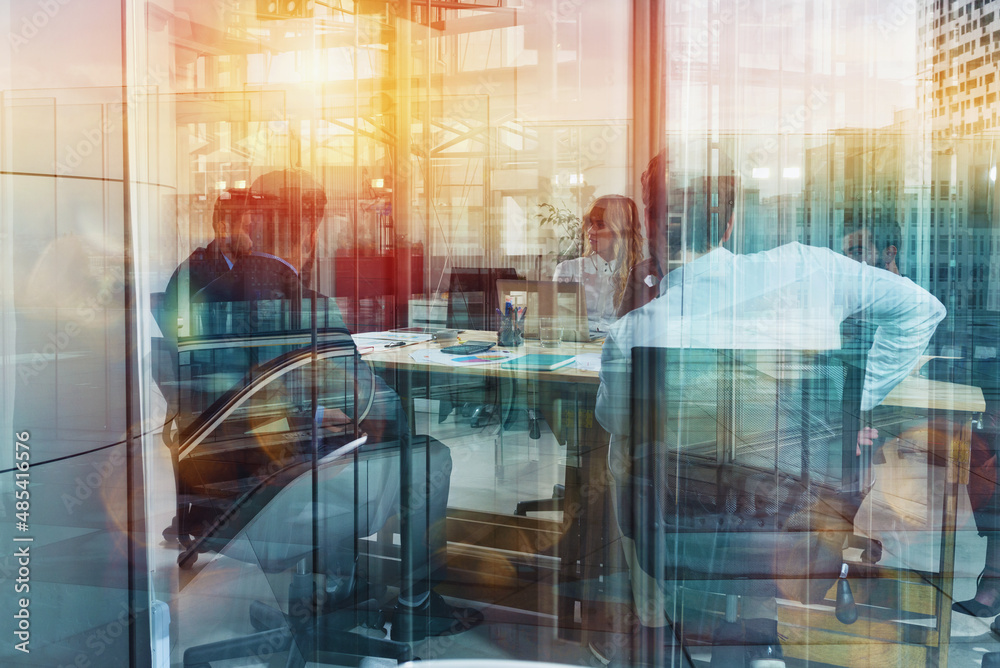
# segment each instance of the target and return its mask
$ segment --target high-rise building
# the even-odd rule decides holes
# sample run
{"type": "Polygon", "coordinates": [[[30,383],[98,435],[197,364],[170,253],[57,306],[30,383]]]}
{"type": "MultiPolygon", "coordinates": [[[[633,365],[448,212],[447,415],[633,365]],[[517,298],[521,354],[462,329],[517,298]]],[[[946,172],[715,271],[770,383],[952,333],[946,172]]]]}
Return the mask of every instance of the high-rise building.
{"type": "Polygon", "coordinates": [[[997,101],[1000,84],[997,80],[997,64],[1000,60],[1000,20],[997,20],[1000,3],[993,0],[974,0],[955,2],[948,0],[935,0],[930,5],[919,9],[920,17],[918,36],[925,75],[929,78],[930,88],[929,106],[934,138],[946,138],[970,135],[997,128],[997,101]]]}

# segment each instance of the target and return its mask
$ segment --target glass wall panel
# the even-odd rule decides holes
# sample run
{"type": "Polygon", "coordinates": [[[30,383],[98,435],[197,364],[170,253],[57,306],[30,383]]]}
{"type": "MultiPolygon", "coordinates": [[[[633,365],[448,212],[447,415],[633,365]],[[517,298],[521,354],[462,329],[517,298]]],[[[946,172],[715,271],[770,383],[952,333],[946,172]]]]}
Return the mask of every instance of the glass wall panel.
{"type": "Polygon", "coordinates": [[[0,479],[3,666],[399,665],[418,657],[431,665],[741,666],[989,665],[1000,600],[997,447],[1000,386],[996,211],[997,1],[915,2],[712,0],[428,0],[13,2],[0,11],[7,47],[0,49],[0,392],[4,433],[0,479]]]}

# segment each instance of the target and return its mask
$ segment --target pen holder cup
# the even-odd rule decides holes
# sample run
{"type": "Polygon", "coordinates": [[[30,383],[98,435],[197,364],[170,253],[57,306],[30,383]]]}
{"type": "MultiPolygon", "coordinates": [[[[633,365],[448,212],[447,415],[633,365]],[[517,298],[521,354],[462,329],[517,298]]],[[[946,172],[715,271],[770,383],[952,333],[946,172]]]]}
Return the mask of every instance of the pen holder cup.
{"type": "Polygon", "coordinates": [[[517,347],[524,344],[523,331],[517,324],[514,316],[503,316],[501,320],[501,324],[497,334],[497,341],[499,346],[506,347],[517,347]]]}

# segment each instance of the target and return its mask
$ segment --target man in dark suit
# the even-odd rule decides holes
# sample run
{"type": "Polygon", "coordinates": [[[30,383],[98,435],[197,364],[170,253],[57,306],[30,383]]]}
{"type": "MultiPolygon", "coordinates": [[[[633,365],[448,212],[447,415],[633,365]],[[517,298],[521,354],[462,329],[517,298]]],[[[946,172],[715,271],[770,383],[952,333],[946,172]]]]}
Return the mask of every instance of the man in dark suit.
{"type": "MultiPolygon", "coordinates": [[[[243,230],[248,190],[234,188],[223,191],[215,202],[212,219],[214,238],[207,246],[199,247],[174,270],[163,293],[154,295],[152,313],[163,337],[152,340],[152,365],[153,377],[167,404],[162,437],[166,446],[170,449],[172,466],[176,480],[178,462],[176,448],[176,435],[184,426],[180,413],[178,336],[190,328],[190,304],[195,295],[210,283],[231,269],[235,260],[249,252],[251,242],[243,230]]],[[[187,543],[189,538],[181,535],[175,516],[163,533],[165,540],[187,543]]]]}
{"type": "MultiPolygon", "coordinates": [[[[430,635],[443,635],[465,631],[484,619],[479,611],[453,607],[431,588],[443,579],[445,550],[444,527],[452,462],[448,448],[434,439],[410,435],[407,420],[397,395],[356,355],[319,368],[318,394],[322,398],[330,385],[353,381],[359,396],[374,396],[367,408],[348,403],[342,406],[314,406],[315,418],[327,432],[336,432],[355,419],[368,438],[359,455],[344,468],[322,470],[317,480],[317,495],[324,505],[322,552],[352,551],[356,538],[378,532],[388,517],[402,511],[409,525],[411,572],[405,575],[390,634],[394,640],[415,641],[430,635]],[[411,498],[400,498],[400,471],[411,469],[411,498]],[[412,439],[412,466],[401,467],[401,454],[412,439]]],[[[311,288],[309,278],[326,201],[323,189],[304,170],[271,171],[255,180],[247,196],[242,234],[252,250],[236,258],[231,268],[202,289],[194,298],[195,333],[209,337],[230,336],[267,338],[267,343],[239,346],[215,355],[211,378],[252,380],[255,371],[276,357],[307,345],[314,331],[320,343],[337,342],[356,351],[334,300],[311,288]]],[[[291,554],[302,548],[302,535],[309,536],[309,514],[296,507],[265,508],[266,516],[249,530],[250,542],[291,554]]],[[[213,395],[226,390],[222,385],[214,389],[207,385],[213,395]]],[[[282,503],[299,503],[293,498],[282,503]]]]}

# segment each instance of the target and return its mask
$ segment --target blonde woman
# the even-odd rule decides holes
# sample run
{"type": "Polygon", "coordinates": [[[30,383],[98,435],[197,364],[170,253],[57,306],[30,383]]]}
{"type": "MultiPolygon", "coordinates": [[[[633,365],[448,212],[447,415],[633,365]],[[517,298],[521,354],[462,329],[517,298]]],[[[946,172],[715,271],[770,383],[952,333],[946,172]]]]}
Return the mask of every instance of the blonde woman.
{"type": "Polygon", "coordinates": [[[581,257],[559,263],[552,279],[562,282],[578,282],[584,284],[590,330],[605,331],[618,317],[644,304],[656,295],[659,279],[654,265],[643,260],[643,240],[640,228],[641,223],[636,205],[630,198],[618,195],[601,196],[591,206],[583,219],[584,252],[581,257]]]}

